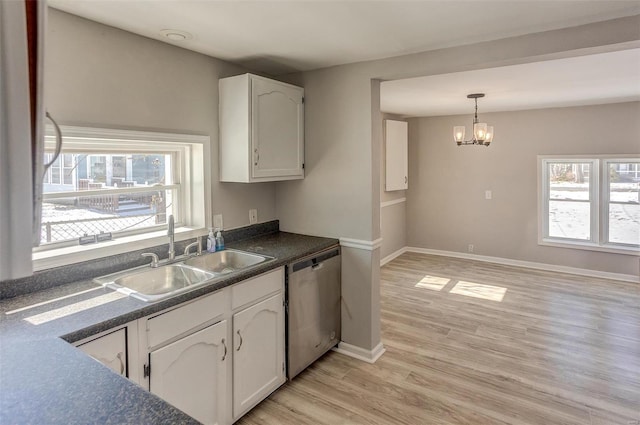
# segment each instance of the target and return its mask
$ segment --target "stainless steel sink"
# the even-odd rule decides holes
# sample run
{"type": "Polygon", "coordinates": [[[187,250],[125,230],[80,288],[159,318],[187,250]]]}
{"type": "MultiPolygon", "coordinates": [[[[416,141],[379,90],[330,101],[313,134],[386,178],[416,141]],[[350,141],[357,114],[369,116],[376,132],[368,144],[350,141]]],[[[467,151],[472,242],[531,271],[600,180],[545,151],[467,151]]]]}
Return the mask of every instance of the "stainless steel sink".
{"type": "Polygon", "coordinates": [[[98,283],[147,302],[159,301],[190,290],[200,285],[212,282],[230,273],[241,270],[272,259],[271,257],[232,250],[225,250],[189,258],[182,262],[163,265],[155,268],[144,266],[119,272],[94,279],[94,282],[98,283]]]}
{"type": "Polygon", "coordinates": [[[94,279],[94,281],[145,301],[156,301],[185,292],[216,277],[217,274],[181,264],[170,264],[154,268],[147,267],[132,269],[94,279]]]}
{"type": "Polygon", "coordinates": [[[218,274],[227,274],[253,266],[272,259],[271,257],[234,250],[224,250],[213,253],[209,253],[199,256],[191,258],[185,261],[187,265],[218,274]]]}

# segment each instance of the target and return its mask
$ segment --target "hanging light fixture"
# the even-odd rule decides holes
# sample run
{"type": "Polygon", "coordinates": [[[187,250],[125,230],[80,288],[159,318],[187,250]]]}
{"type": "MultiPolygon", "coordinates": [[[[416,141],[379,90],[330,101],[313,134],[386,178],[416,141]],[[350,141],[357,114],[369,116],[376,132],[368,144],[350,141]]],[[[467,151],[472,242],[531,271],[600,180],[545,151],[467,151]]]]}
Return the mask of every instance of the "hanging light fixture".
{"type": "Polygon", "coordinates": [[[485,93],[476,93],[467,95],[467,98],[474,99],[475,101],[475,113],[473,123],[473,139],[466,141],[465,138],[465,126],[454,126],[453,133],[454,139],[458,146],[463,145],[478,145],[489,146],[493,139],[494,133],[493,126],[488,126],[487,123],[481,123],[478,121],[477,108],[477,99],[485,96],[485,93]]]}

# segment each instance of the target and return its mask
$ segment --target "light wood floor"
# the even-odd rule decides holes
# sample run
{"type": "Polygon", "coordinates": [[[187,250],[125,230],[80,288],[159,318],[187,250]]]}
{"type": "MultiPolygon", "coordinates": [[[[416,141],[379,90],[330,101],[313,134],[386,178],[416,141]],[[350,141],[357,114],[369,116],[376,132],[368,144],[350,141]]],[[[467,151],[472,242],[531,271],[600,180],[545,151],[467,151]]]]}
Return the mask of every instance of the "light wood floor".
{"type": "Polygon", "coordinates": [[[382,339],[387,351],[373,366],[334,352],[329,353],[246,415],[239,423],[244,425],[263,424],[531,424],[640,425],[640,285],[411,253],[407,253],[383,267],[381,273],[382,339]]]}

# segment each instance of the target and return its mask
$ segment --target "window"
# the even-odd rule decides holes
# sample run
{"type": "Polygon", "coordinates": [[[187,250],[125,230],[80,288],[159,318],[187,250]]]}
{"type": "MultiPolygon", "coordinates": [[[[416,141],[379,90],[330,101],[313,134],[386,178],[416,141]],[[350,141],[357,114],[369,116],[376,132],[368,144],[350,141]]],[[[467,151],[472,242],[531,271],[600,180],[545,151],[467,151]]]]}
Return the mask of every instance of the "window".
{"type": "Polygon", "coordinates": [[[640,250],[640,157],[614,157],[567,157],[561,158],[539,157],[539,165],[541,178],[540,221],[539,243],[546,245],[556,245],[615,252],[636,252],[640,250]]]}
{"type": "MultiPolygon", "coordinates": [[[[166,229],[169,214],[174,216],[177,227],[205,228],[204,212],[203,141],[208,137],[73,127],[62,127],[63,141],[62,152],[46,173],[44,179],[41,230],[41,246],[37,252],[78,245],[80,237],[111,233],[114,239],[135,235],[142,239],[147,234],[166,229]]],[[[55,148],[53,133],[45,136],[45,163],[50,162],[55,148]]]]}

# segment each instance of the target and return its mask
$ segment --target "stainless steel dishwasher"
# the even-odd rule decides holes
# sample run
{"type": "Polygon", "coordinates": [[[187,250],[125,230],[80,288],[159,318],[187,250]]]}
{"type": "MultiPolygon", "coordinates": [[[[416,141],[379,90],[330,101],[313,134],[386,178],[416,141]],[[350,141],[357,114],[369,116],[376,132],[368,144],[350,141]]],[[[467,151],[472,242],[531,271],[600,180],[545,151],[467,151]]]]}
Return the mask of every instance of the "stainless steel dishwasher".
{"type": "Polygon", "coordinates": [[[341,266],[340,247],[335,247],[302,259],[289,265],[287,271],[288,344],[287,348],[288,360],[288,378],[292,379],[303,370],[339,342],[341,334],[341,266]]]}

